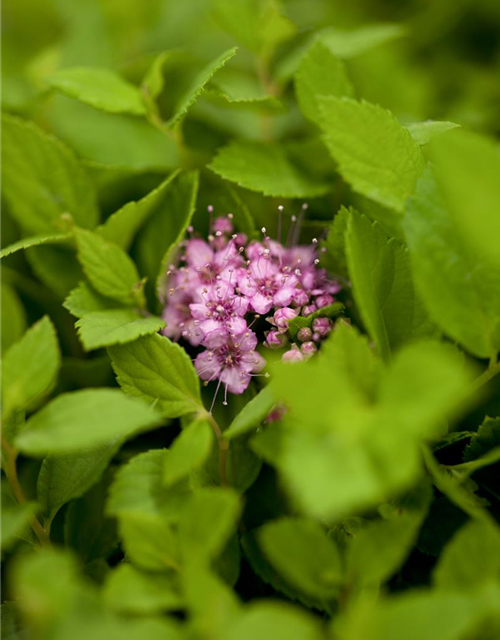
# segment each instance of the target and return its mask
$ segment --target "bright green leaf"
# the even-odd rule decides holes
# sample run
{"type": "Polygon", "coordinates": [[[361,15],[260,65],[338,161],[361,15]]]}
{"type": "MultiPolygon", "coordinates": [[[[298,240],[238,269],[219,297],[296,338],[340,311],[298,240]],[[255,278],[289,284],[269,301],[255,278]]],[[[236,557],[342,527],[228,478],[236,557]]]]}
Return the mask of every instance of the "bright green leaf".
{"type": "Polygon", "coordinates": [[[396,24],[381,24],[374,23],[367,26],[360,27],[353,30],[343,30],[333,27],[329,27],[321,31],[319,35],[320,40],[327,46],[334,55],[344,59],[348,59],[363,54],[376,47],[404,36],[406,32],[403,26],[396,24]]]}
{"type": "Polygon", "coordinates": [[[93,312],[108,310],[119,306],[119,303],[98,293],[85,281],[81,281],[77,287],[70,291],[62,305],[75,317],[80,318],[93,312]]]}
{"type": "Polygon", "coordinates": [[[106,310],[90,312],[85,315],[76,322],[79,337],[84,347],[88,351],[117,344],[125,344],[145,335],[156,333],[165,327],[165,323],[161,318],[154,316],[142,316],[133,309],[106,309],[106,310]]]}
{"type": "Polygon", "coordinates": [[[237,415],[223,435],[228,439],[243,435],[256,429],[263,421],[267,416],[275,403],[276,402],[271,387],[268,386],[263,389],[251,400],[243,408],[237,415]]]}
{"type": "Polygon", "coordinates": [[[64,242],[71,238],[71,234],[57,234],[55,235],[41,235],[22,239],[2,249],[0,253],[0,258],[6,257],[18,251],[42,244],[55,244],[64,242]]]}
{"type": "Polygon", "coordinates": [[[318,620],[300,608],[277,602],[262,602],[253,603],[229,626],[226,636],[228,640],[269,640],[283,640],[287,639],[300,640],[320,640],[324,637],[318,620]]]}
{"type": "Polygon", "coordinates": [[[166,485],[170,486],[174,484],[184,477],[188,476],[191,471],[202,465],[209,455],[212,448],[214,438],[212,429],[206,420],[201,419],[192,423],[181,432],[172,445],[169,450],[169,454],[166,458],[163,473],[163,480],[166,485]]]}
{"type": "Polygon", "coordinates": [[[406,126],[415,141],[421,146],[422,146],[430,142],[434,137],[452,129],[459,127],[460,125],[447,121],[439,121],[427,120],[429,121],[412,123],[406,126]]]}
{"type": "Polygon", "coordinates": [[[1,302],[0,306],[1,318],[0,324],[1,332],[1,347],[2,353],[6,353],[8,348],[14,343],[20,339],[26,330],[27,326],[26,312],[22,303],[14,288],[6,282],[2,282],[1,289],[1,302]]]}

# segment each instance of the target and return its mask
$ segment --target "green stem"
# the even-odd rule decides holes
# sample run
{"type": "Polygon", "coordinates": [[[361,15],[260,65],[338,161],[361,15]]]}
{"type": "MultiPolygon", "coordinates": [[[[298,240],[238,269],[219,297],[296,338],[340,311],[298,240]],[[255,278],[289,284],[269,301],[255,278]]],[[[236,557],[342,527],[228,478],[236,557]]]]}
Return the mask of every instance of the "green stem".
{"type": "MultiPolygon", "coordinates": [[[[4,471],[8,482],[16,499],[19,504],[26,504],[28,501],[20,484],[17,472],[17,467],[16,463],[18,454],[17,450],[9,444],[5,437],[2,435],[1,440],[1,444],[5,460],[4,471]]],[[[50,537],[49,533],[42,525],[34,514],[30,519],[30,524],[42,547],[51,547],[50,537]]]]}
{"type": "Polygon", "coordinates": [[[500,371],[500,363],[497,363],[496,354],[490,359],[490,363],[488,367],[479,377],[474,380],[467,391],[466,396],[472,395],[473,394],[484,385],[496,376],[500,371]]]}

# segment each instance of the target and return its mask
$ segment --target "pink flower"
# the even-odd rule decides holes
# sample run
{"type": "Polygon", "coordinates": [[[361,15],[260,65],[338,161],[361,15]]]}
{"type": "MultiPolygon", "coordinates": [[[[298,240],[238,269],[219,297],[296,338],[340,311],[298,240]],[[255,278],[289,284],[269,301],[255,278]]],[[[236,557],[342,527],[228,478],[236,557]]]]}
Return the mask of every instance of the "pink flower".
{"type": "Polygon", "coordinates": [[[289,321],[294,318],[298,315],[298,310],[293,309],[288,307],[284,307],[276,311],[273,317],[270,322],[282,330],[287,330],[289,321]]]}
{"type": "Polygon", "coordinates": [[[282,360],[286,362],[298,362],[304,360],[304,356],[296,345],[292,345],[292,347],[286,352],[282,355],[282,360]]]}
{"type": "Polygon", "coordinates": [[[195,297],[200,301],[189,304],[190,313],[205,336],[215,330],[224,329],[230,333],[241,334],[246,330],[247,324],[244,317],[247,312],[249,303],[248,299],[240,295],[235,294],[234,288],[230,285],[216,283],[218,284],[199,288],[195,297]]]}
{"type": "Polygon", "coordinates": [[[250,304],[254,311],[260,314],[267,314],[273,306],[286,307],[292,302],[298,279],[293,275],[283,271],[268,257],[259,255],[256,259],[250,260],[247,271],[240,271],[238,285],[241,292],[249,298],[250,304]]]}
{"type": "Polygon", "coordinates": [[[250,330],[236,336],[231,335],[219,330],[211,333],[204,339],[207,350],[198,355],[195,361],[195,367],[201,379],[206,381],[219,380],[219,387],[221,383],[225,385],[225,393],[242,394],[248,386],[253,374],[262,370],[265,365],[265,359],[254,350],[257,345],[257,338],[254,332],[250,330]]]}

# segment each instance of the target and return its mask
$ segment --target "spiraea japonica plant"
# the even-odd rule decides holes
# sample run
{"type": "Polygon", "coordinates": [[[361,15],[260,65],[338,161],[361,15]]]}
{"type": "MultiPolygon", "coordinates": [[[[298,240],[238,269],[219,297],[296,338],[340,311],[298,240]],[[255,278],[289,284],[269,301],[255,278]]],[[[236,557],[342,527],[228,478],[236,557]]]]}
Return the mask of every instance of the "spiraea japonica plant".
{"type": "Polygon", "coordinates": [[[173,0],[67,3],[51,0],[4,1],[4,72],[2,134],[2,636],[13,640],[146,639],[157,640],[496,640],[500,635],[500,163],[497,115],[500,15],[495,3],[361,1],[352,5],[321,0],[173,0]]]}

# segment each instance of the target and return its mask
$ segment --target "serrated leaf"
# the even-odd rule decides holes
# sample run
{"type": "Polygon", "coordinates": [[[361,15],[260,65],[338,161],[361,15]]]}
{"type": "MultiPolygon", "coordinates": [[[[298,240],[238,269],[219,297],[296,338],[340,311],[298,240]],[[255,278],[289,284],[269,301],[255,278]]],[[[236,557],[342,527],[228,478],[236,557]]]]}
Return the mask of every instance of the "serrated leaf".
{"type": "Polygon", "coordinates": [[[123,79],[110,69],[95,67],[71,67],[61,69],[49,76],[46,81],[51,87],[70,97],[75,98],[95,108],[112,113],[127,113],[135,115],[143,115],[146,111],[140,90],[134,85],[123,79]]]}
{"type": "Polygon", "coordinates": [[[267,196],[295,198],[313,197],[323,195],[329,191],[331,186],[317,178],[304,174],[291,160],[284,147],[247,141],[238,141],[234,140],[220,150],[208,166],[213,172],[230,181],[250,190],[260,192],[267,196]]]}
{"type": "Polygon", "coordinates": [[[304,116],[315,123],[319,123],[321,119],[319,96],[354,97],[354,90],[347,75],[343,62],[336,57],[319,38],[310,47],[302,59],[295,76],[295,90],[298,104],[304,116]]]}
{"type": "Polygon", "coordinates": [[[133,309],[108,309],[100,311],[94,311],[86,314],[76,322],[79,337],[84,347],[88,351],[117,344],[124,344],[146,335],[156,333],[165,327],[165,321],[155,316],[142,316],[133,309]]]}
{"type": "Polygon", "coordinates": [[[60,365],[60,353],[56,333],[53,325],[48,316],[44,316],[41,320],[30,327],[20,340],[12,345],[3,357],[2,366],[2,386],[3,400],[2,413],[5,420],[14,410],[26,410],[35,408],[44,397],[50,392],[56,381],[60,365]]]}
{"type": "Polygon", "coordinates": [[[422,146],[430,142],[434,137],[452,129],[459,127],[461,125],[448,121],[439,121],[427,120],[429,121],[412,123],[407,125],[406,126],[413,138],[420,146],[422,146]]]}
{"type": "Polygon", "coordinates": [[[406,198],[413,193],[417,179],[425,167],[425,162],[418,145],[407,131],[389,111],[364,101],[360,102],[347,98],[324,97],[320,99],[321,125],[325,135],[325,142],[332,156],[338,163],[340,173],[355,191],[399,213],[403,212],[406,198]]]}
{"type": "Polygon", "coordinates": [[[54,137],[46,134],[32,123],[5,114],[2,118],[2,128],[3,138],[2,151],[4,171],[2,188],[10,207],[11,214],[27,233],[48,235],[64,226],[63,214],[70,215],[75,223],[85,228],[94,227],[98,220],[98,213],[95,190],[87,174],[71,151],[54,137]]]}
{"type": "Polygon", "coordinates": [[[490,580],[500,580],[500,533],[495,523],[487,521],[472,520],[459,529],[459,530],[445,548],[433,572],[433,582],[438,588],[465,591],[473,589],[490,580]]]}
{"type": "Polygon", "coordinates": [[[280,5],[274,1],[266,0],[212,0],[212,8],[214,16],[223,29],[229,33],[240,43],[255,53],[269,56],[278,44],[289,39],[294,35],[296,28],[294,24],[279,12],[280,5]]]}
{"type": "Polygon", "coordinates": [[[272,408],[276,401],[271,387],[268,386],[263,389],[243,407],[231,423],[227,430],[224,431],[223,436],[228,440],[248,433],[257,428],[267,416],[272,408]]]}
{"type": "Polygon", "coordinates": [[[493,418],[486,416],[483,422],[479,427],[477,433],[472,434],[471,441],[466,447],[464,453],[464,461],[467,462],[478,459],[493,449],[500,446],[500,417],[493,418]]]}
{"type": "Polygon", "coordinates": [[[378,223],[371,223],[365,216],[352,212],[349,217],[346,235],[346,252],[350,279],[352,283],[354,297],[364,323],[376,345],[380,354],[386,359],[390,359],[390,354],[409,341],[435,334],[436,330],[428,318],[426,311],[414,288],[408,252],[396,239],[388,239],[378,223]]]}
{"type": "Polygon", "coordinates": [[[319,35],[320,40],[327,46],[334,55],[344,59],[348,59],[365,53],[371,49],[401,37],[407,33],[403,25],[393,24],[374,23],[367,26],[360,27],[353,30],[343,30],[333,27],[329,27],[321,31],[319,35]]]}
{"type": "Polygon", "coordinates": [[[115,611],[122,614],[147,615],[159,614],[171,610],[177,610],[181,608],[183,603],[179,591],[179,586],[174,575],[169,573],[155,573],[142,571],[127,563],[121,563],[115,570],[110,573],[103,587],[103,598],[106,605],[115,611]]]}
{"type": "Polygon", "coordinates": [[[166,124],[170,128],[174,127],[185,115],[201,94],[207,84],[217,72],[220,69],[236,54],[238,48],[234,47],[224,52],[217,58],[209,63],[197,74],[188,87],[175,106],[173,114],[166,124]]]}
{"type": "Polygon", "coordinates": [[[54,234],[50,235],[42,235],[24,238],[4,248],[0,251],[0,258],[4,258],[18,251],[42,244],[55,244],[62,243],[70,239],[71,239],[71,234],[54,234]]]}
{"type": "Polygon", "coordinates": [[[60,395],[31,417],[22,431],[16,438],[16,446],[25,453],[35,455],[45,454],[62,455],[74,453],[82,449],[100,445],[116,438],[125,438],[161,424],[161,416],[144,403],[127,397],[119,389],[102,389],[81,390],[60,395]]]}
{"type": "Polygon", "coordinates": [[[81,281],[77,287],[72,289],[64,301],[63,306],[75,317],[80,318],[93,312],[109,310],[120,305],[117,301],[106,297],[98,293],[85,281],[81,281]]]}
{"type": "Polygon", "coordinates": [[[500,184],[498,177],[500,170],[500,153],[495,139],[463,130],[459,130],[437,139],[431,144],[431,157],[435,163],[435,175],[449,209],[465,242],[470,242],[481,258],[489,259],[498,269],[500,266],[500,184]]]}
{"type": "Polygon", "coordinates": [[[230,535],[235,531],[240,508],[238,497],[232,490],[219,488],[203,488],[192,494],[187,500],[179,521],[178,529],[180,552],[185,562],[202,562],[211,560],[222,550],[230,535]]]}
{"type": "Polygon", "coordinates": [[[173,443],[169,450],[169,454],[165,459],[165,463],[163,471],[163,480],[166,486],[170,486],[174,484],[184,477],[188,476],[191,471],[202,465],[210,453],[214,437],[212,429],[206,420],[201,419],[194,422],[182,430],[173,443]]]}
{"type": "Polygon", "coordinates": [[[137,300],[137,288],[140,278],[135,265],[129,256],[117,245],[106,240],[96,233],[79,229],[75,233],[78,250],[78,257],[86,275],[95,289],[103,295],[123,303],[132,304],[137,300]]]}
{"type": "Polygon", "coordinates": [[[339,551],[334,542],[327,537],[326,533],[319,524],[310,520],[283,518],[267,524],[259,530],[258,535],[259,542],[267,558],[278,572],[284,577],[287,582],[307,595],[314,598],[329,599],[335,598],[338,594],[339,587],[343,579],[343,573],[339,551]]]}
{"type": "Polygon", "coordinates": [[[103,238],[118,245],[127,251],[137,232],[150,216],[154,214],[163,204],[166,193],[174,179],[178,177],[178,171],[174,172],[157,187],[140,200],[129,202],[108,217],[104,223],[95,229],[103,238]]]}
{"type": "Polygon", "coordinates": [[[162,335],[145,336],[127,345],[111,347],[109,351],[113,367],[120,385],[126,394],[154,403],[165,417],[177,417],[199,411],[201,406],[199,379],[189,357],[181,347],[162,335]]]}
{"type": "Polygon", "coordinates": [[[500,349],[500,269],[493,267],[470,250],[458,233],[450,213],[446,210],[430,167],[418,182],[415,194],[408,200],[404,225],[404,229],[409,249],[416,287],[432,319],[448,335],[459,342],[469,351],[478,357],[489,357],[500,349]]]}

